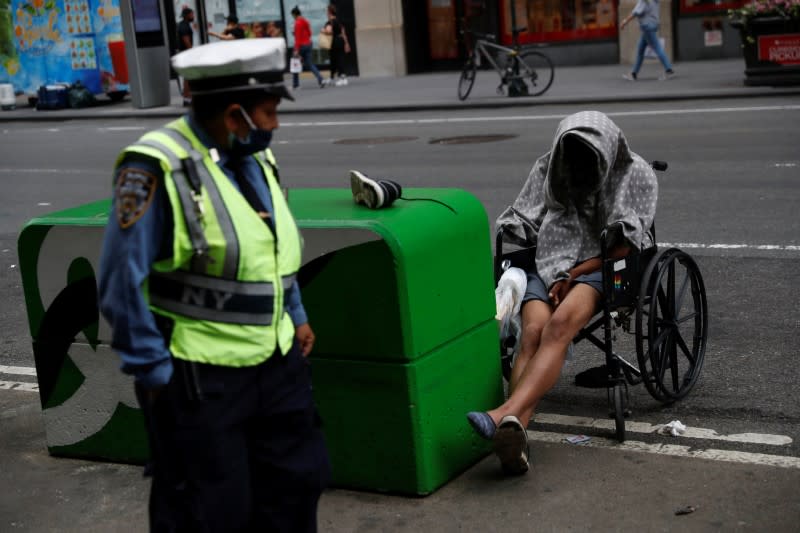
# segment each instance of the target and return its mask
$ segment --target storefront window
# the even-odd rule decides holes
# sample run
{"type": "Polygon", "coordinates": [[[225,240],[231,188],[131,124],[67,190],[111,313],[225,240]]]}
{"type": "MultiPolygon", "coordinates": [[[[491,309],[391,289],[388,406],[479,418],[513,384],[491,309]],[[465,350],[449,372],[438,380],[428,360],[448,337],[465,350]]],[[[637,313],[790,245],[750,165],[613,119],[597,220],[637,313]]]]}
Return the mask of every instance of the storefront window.
{"type": "Polygon", "coordinates": [[[501,4],[502,13],[501,20],[502,42],[512,43],[512,22],[511,10],[514,6],[516,28],[523,28],[518,37],[520,43],[609,39],[617,37],[617,2],[613,0],[504,0],[501,4]]]}
{"type": "Polygon", "coordinates": [[[283,27],[283,23],[281,9],[281,0],[236,0],[236,13],[240,24],[245,31],[246,37],[280,37],[284,35],[285,31],[283,27]]]}
{"type": "Polygon", "coordinates": [[[749,2],[749,0],[731,0],[727,1],[719,0],[680,0],[680,10],[681,14],[704,14],[718,12],[724,12],[730,9],[738,8],[749,2]]]}

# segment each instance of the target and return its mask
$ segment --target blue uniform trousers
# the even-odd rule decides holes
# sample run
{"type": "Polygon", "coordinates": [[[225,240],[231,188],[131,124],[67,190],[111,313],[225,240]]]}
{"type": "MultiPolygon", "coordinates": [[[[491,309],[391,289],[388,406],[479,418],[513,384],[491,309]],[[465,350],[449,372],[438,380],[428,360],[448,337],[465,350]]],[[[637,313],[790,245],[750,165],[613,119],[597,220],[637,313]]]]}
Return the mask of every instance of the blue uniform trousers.
{"type": "Polygon", "coordinates": [[[145,413],[152,454],[151,470],[153,478],[150,500],[150,527],[153,532],[237,532],[241,531],[280,532],[316,532],[316,512],[319,496],[330,479],[330,465],[312,395],[309,362],[295,345],[284,358],[277,352],[265,362],[254,367],[234,368],[185,362],[174,358],[175,370],[169,385],[151,402],[146,402],[142,389],[137,389],[145,413]]]}

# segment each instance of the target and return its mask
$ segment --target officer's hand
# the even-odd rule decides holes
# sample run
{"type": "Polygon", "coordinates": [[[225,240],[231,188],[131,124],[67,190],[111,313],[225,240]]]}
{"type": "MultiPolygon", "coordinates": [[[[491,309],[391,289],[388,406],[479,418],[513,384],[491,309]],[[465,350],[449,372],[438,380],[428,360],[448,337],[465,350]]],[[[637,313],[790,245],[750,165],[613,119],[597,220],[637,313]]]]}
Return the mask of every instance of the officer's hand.
{"type": "Polygon", "coordinates": [[[312,350],[315,340],[315,335],[309,324],[307,323],[296,327],[296,333],[295,335],[301,349],[303,356],[307,356],[312,350]]]}

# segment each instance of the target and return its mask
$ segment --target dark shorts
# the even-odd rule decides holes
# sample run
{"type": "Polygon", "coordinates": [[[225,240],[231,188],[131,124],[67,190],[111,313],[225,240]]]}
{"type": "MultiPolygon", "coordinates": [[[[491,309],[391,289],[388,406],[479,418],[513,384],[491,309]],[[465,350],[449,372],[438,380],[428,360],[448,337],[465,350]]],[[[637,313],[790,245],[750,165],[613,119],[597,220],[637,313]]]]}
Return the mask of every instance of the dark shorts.
{"type": "MultiPolygon", "coordinates": [[[[547,303],[551,303],[548,294],[548,290],[543,281],[539,276],[537,272],[527,272],[527,287],[522,301],[523,303],[532,300],[539,300],[547,303]]],[[[583,283],[589,285],[603,295],[602,278],[602,272],[599,270],[592,273],[579,276],[575,281],[577,283],[583,283]]]]}

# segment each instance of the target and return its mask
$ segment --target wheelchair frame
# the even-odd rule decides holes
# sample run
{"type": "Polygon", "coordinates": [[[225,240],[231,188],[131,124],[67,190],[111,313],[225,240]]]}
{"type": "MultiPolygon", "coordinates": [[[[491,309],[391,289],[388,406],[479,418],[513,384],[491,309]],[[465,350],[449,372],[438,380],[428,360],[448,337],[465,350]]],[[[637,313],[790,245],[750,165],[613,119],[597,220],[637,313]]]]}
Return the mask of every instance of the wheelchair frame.
{"type": "MultiPolygon", "coordinates": [[[[656,243],[654,222],[649,231],[654,243],[652,247],[634,251],[624,258],[612,259],[607,256],[608,242],[615,225],[605,228],[601,235],[602,280],[604,291],[601,311],[573,338],[573,344],[586,339],[605,353],[608,400],[613,409],[616,438],[622,443],[625,439],[625,418],[629,413],[630,398],[627,386],[643,383],[653,398],[664,404],[669,404],[686,396],[697,382],[704,361],[708,326],[708,311],[704,282],[697,264],[689,255],[677,248],[659,250],[656,243]],[[616,353],[613,348],[614,330],[618,327],[635,335],[637,366],[616,353]],[[688,309],[684,306],[689,288],[691,293],[688,309]],[[691,340],[683,333],[686,327],[691,328],[691,340]],[[594,333],[603,327],[602,340],[594,333]],[[636,322],[632,332],[631,319],[636,322]]],[[[505,227],[501,226],[496,233],[495,276],[496,283],[504,271],[513,266],[528,270],[535,266],[535,246],[503,254],[505,227]]],[[[504,377],[509,380],[514,356],[513,347],[516,342],[508,343],[509,339],[501,339],[501,364],[504,377]]],[[[655,161],[651,164],[655,170],[665,171],[667,163],[655,161]]]]}

